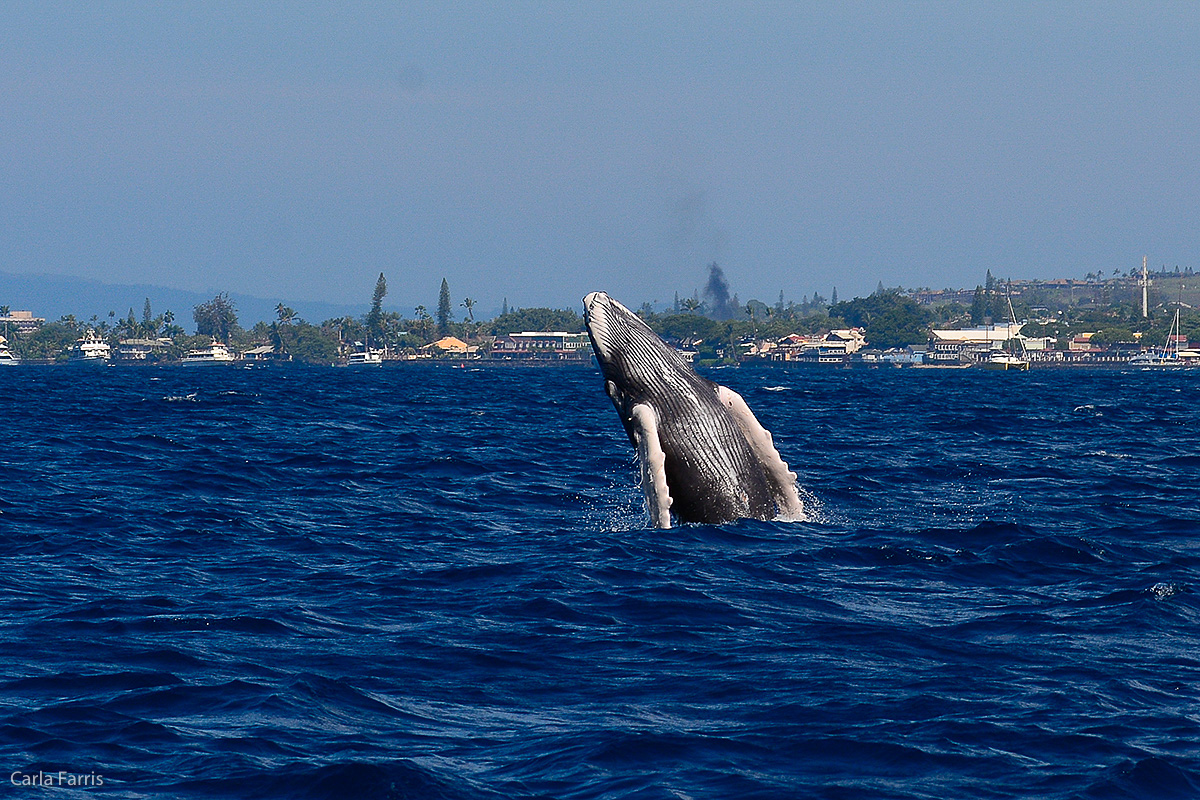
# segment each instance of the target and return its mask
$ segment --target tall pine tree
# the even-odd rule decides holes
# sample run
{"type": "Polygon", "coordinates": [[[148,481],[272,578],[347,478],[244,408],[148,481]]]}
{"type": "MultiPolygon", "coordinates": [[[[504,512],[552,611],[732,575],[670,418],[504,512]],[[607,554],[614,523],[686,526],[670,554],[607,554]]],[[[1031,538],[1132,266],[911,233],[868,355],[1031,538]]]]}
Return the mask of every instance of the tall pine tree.
{"type": "Polygon", "coordinates": [[[380,272],[374,289],[371,308],[366,319],[366,324],[369,338],[368,345],[372,339],[377,343],[381,342],[383,338],[383,321],[382,302],[387,293],[387,286],[384,274],[380,272]]]}
{"type": "Polygon", "coordinates": [[[450,320],[452,309],[449,287],[446,279],[443,278],[440,289],[437,311],[436,315],[438,336],[443,337],[448,336],[450,332],[450,320]]]}

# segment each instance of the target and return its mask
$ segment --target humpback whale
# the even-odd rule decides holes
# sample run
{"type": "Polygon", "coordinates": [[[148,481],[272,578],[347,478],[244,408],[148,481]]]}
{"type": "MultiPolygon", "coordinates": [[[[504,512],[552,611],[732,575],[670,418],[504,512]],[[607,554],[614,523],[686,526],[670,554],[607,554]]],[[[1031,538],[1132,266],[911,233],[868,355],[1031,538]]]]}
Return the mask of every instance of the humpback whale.
{"type": "Polygon", "coordinates": [[[778,518],[803,519],[803,505],[796,487],[796,477],[774,447],[771,434],[759,423],[741,396],[728,388],[699,376],[677,351],[661,340],[643,320],[603,292],[592,292],[583,299],[587,329],[611,399],[639,458],[642,487],[652,524],[663,529],[671,526],[673,516],[677,521],[716,524],[743,518],[766,520],[778,518]]]}

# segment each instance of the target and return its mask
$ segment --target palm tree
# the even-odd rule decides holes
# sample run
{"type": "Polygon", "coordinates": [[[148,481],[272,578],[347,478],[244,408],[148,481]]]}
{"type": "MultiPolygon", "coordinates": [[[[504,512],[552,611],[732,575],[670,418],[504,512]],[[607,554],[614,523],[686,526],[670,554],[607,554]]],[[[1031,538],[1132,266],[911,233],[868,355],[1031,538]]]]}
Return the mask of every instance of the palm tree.
{"type": "Polygon", "coordinates": [[[427,342],[432,339],[430,334],[431,318],[425,306],[419,304],[414,310],[416,317],[417,327],[421,332],[421,337],[427,342]]]}
{"type": "Polygon", "coordinates": [[[279,322],[285,325],[289,325],[294,321],[297,316],[297,312],[293,309],[286,306],[281,302],[277,305],[276,310],[279,320],[279,322]]]}
{"type": "Polygon", "coordinates": [[[473,321],[473,308],[475,304],[474,300],[468,297],[465,297],[461,304],[467,310],[468,316],[468,321],[473,321]]]}

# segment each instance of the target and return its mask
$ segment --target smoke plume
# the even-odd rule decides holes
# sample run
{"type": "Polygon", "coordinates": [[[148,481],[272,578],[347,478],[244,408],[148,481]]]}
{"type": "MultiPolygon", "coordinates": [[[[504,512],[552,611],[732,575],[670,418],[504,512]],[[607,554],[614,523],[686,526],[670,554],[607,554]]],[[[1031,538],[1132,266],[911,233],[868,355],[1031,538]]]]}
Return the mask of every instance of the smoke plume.
{"type": "Polygon", "coordinates": [[[728,320],[734,316],[730,300],[730,294],[729,285],[718,263],[714,262],[709,267],[709,276],[703,292],[704,296],[710,302],[711,314],[716,320],[728,320]]]}

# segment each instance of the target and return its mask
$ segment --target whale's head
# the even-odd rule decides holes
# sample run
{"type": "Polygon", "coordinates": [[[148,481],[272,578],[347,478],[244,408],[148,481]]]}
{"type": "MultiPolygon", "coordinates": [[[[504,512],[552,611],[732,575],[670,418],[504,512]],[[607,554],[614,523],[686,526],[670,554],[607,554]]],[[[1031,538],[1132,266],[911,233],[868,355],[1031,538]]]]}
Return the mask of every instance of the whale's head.
{"type": "Polygon", "coordinates": [[[584,297],[585,320],[596,358],[605,377],[606,391],[624,419],[634,404],[645,402],[655,404],[674,401],[677,397],[698,391],[700,379],[675,349],[669,346],[636,314],[603,292],[593,292],[584,297]]]}

